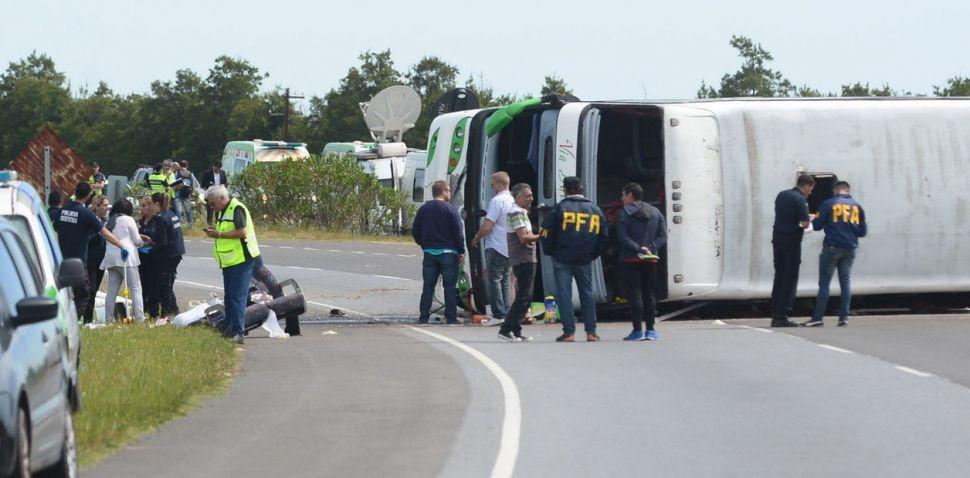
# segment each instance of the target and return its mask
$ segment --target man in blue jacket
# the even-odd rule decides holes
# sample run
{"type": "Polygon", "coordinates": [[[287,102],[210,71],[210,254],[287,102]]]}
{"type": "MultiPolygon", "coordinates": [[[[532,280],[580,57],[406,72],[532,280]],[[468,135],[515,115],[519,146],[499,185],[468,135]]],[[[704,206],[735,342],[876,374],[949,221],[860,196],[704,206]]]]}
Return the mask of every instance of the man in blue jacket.
{"type": "Polygon", "coordinates": [[[620,266],[620,276],[625,287],[625,293],[628,300],[633,330],[624,340],[631,341],[655,340],[659,338],[655,330],[656,294],[656,265],[660,250],[667,242],[667,233],[665,219],[657,208],[642,201],[643,195],[642,187],[636,183],[630,183],[623,187],[622,194],[623,208],[620,212],[617,227],[620,266]],[[646,322],[646,333],[642,329],[646,322]]]}
{"type": "Polygon", "coordinates": [[[556,299],[563,326],[563,333],[556,342],[575,342],[575,319],[572,298],[572,284],[574,277],[579,293],[587,341],[595,342],[599,340],[596,330],[596,305],[593,293],[591,263],[605,251],[608,241],[608,231],[605,217],[599,207],[583,196],[583,185],[579,177],[566,177],[563,181],[563,187],[566,197],[553,208],[543,222],[540,238],[544,254],[552,256],[557,295],[556,299]]]}
{"type": "Polygon", "coordinates": [[[433,199],[420,207],[413,221],[412,234],[415,241],[424,251],[422,275],[423,279],[423,290],[420,301],[418,324],[428,324],[433,295],[439,276],[442,277],[446,319],[448,325],[457,325],[457,285],[459,264],[463,261],[465,250],[461,219],[457,208],[450,203],[452,193],[448,181],[440,180],[432,184],[433,199]]]}
{"type": "Polygon", "coordinates": [[[846,326],[851,302],[850,276],[859,239],[867,234],[866,218],[863,209],[850,195],[850,187],[847,182],[841,181],[834,185],[835,196],[821,204],[819,217],[812,222],[815,230],[824,230],[825,236],[819,260],[819,291],[816,305],[812,318],[803,326],[816,327],[823,326],[822,317],[826,308],[830,291],[830,284],[834,270],[837,269],[841,291],[838,326],[846,326]]]}

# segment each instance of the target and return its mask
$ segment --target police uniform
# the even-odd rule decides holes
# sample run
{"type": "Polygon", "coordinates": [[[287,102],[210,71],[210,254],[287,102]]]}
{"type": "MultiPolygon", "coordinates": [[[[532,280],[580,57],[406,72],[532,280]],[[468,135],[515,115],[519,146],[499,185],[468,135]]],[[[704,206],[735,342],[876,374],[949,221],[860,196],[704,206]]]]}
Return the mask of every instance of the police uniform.
{"type": "Polygon", "coordinates": [[[244,333],[244,317],[250,283],[253,273],[255,258],[260,256],[254,225],[248,210],[238,199],[232,198],[223,211],[217,213],[215,229],[219,235],[229,233],[241,228],[246,228],[246,238],[229,238],[217,237],[214,242],[213,253],[223,273],[225,296],[227,327],[225,334],[229,337],[241,337],[244,333]]]}
{"type": "Polygon", "coordinates": [[[581,195],[573,195],[566,198],[556,205],[543,222],[540,237],[543,253],[552,255],[557,295],[556,299],[563,326],[563,337],[572,336],[575,332],[575,319],[572,298],[572,282],[575,278],[579,293],[586,334],[595,335],[596,329],[596,305],[592,287],[592,270],[591,263],[605,251],[608,241],[608,230],[605,217],[599,208],[581,195]]]}
{"type": "Polygon", "coordinates": [[[159,172],[155,172],[147,177],[147,181],[149,189],[152,194],[159,192],[166,192],[169,183],[167,177],[163,173],[159,172]]]}
{"type": "Polygon", "coordinates": [[[840,285],[839,325],[845,325],[848,317],[851,301],[851,287],[850,283],[851,271],[858,245],[858,238],[863,237],[867,234],[867,228],[865,214],[861,206],[848,194],[840,194],[824,202],[820,207],[819,216],[813,223],[814,229],[825,231],[825,237],[819,259],[819,292],[813,316],[808,325],[820,325],[829,297],[829,289],[833,273],[837,268],[840,285]]]}
{"type": "Polygon", "coordinates": [[[797,187],[778,193],[775,202],[775,217],[772,240],[774,269],[775,273],[771,298],[773,324],[787,323],[796,295],[801,257],[801,246],[804,230],[799,223],[810,221],[807,199],[797,187]]]}
{"type": "MultiPolygon", "coordinates": [[[[144,246],[139,249],[140,264],[138,268],[142,286],[143,300],[145,315],[149,317],[160,317],[160,302],[159,298],[158,277],[155,260],[152,247],[148,246],[144,246]]],[[[154,241],[160,237],[158,233],[161,227],[158,216],[157,215],[150,220],[140,220],[138,226],[140,235],[148,236],[154,241]]]]}
{"type": "MultiPolygon", "coordinates": [[[[63,259],[77,258],[87,262],[89,240],[92,235],[100,233],[104,225],[94,212],[79,202],[72,200],[61,208],[53,225],[57,235],[63,259]]],[[[86,280],[83,286],[74,287],[74,294],[76,310],[82,313],[86,310],[88,304],[93,298],[90,281],[86,280]]]]}
{"type": "Polygon", "coordinates": [[[93,184],[106,181],[106,176],[102,173],[99,172],[90,176],[89,177],[88,182],[92,187],[92,191],[91,198],[103,194],[103,189],[98,188],[94,188],[93,184]]]}
{"type": "Polygon", "coordinates": [[[154,218],[157,222],[155,236],[158,237],[153,248],[161,313],[163,317],[178,314],[178,306],[174,291],[174,283],[178,267],[185,252],[184,241],[180,217],[172,211],[162,211],[154,218]]]}

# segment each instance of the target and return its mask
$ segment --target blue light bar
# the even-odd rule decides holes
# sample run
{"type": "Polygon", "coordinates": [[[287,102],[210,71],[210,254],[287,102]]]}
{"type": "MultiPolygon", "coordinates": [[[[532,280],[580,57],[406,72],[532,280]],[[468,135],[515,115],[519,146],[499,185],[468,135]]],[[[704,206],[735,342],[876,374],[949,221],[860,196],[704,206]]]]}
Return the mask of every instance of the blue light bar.
{"type": "Polygon", "coordinates": [[[12,181],[17,180],[17,172],[10,170],[2,170],[0,173],[0,182],[8,182],[12,181]]]}

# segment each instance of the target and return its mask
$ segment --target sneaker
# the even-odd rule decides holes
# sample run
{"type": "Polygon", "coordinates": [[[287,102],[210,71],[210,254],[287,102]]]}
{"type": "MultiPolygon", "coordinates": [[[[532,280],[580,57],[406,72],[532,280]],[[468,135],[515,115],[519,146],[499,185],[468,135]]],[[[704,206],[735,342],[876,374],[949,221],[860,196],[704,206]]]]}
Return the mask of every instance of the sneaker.
{"type": "Polygon", "coordinates": [[[812,319],[812,320],[805,322],[800,325],[803,327],[823,327],[824,325],[822,319],[812,319]]]}
{"type": "Polygon", "coordinates": [[[838,322],[838,327],[843,327],[847,326],[847,320],[845,319],[840,318],[838,322]]]}
{"type": "Polygon", "coordinates": [[[446,323],[446,325],[461,325],[462,323],[456,319],[448,319],[446,323]]]}
{"type": "Polygon", "coordinates": [[[521,333],[517,335],[517,337],[520,341],[527,342],[531,342],[534,340],[533,338],[529,336],[523,335],[521,333]]]}
{"type": "Polygon", "coordinates": [[[564,334],[556,338],[556,342],[575,342],[575,338],[573,334],[566,335],[568,334],[564,334]]]}
{"type": "Polygon", "coordinates": [[[499,339],[509,342],[517,342],[521,340],[519,338],[508,331],[500,331],[497,335],[499,339]]]}
{"type": "Polygon", "coordinates": [[[594,333],[587,333],[587,342],[596,342],[600,341],[600,338],[594,333]]]}
{"type": "Polygon", "coordinates": [[[426,317],[422,318],[419,318],[417,322],[417,324],[423,325],[427,325],[429,323],[429,319],[426,317]]]}
{"type": "Polygon", "coordinates": [[[229,339],[234,343],[238,345],[243,345],[244,343],[244,337],[241,335],[236,335],[229,339]]]}
{"type": "Polygon", "coordinates": [[[492,318],[492,319],[488,321],[487,325],[492,326],[498,326],[502,325],[505,321],[505,319],[503,318],[492,318]]]}
{"type": "Polygon", "coordinates": [[[782,319],[772,320],[771,325],[772,328],[781,327],[799,327],[799,324],[790,320],[786,318],[782,319]]]}
{"type": "Polygon", "coordinates": [[[641,330],[634,330],[627,336],[622,339],[625,341],[642,341],[646,340],[645,333],[641,330]]]}
{"type": "Polygon", "coordinates": [[[651,341],[655,341],[659,339],[659,336],[655,330],[648,330],[646,333],[646,340],[651,341]]]}

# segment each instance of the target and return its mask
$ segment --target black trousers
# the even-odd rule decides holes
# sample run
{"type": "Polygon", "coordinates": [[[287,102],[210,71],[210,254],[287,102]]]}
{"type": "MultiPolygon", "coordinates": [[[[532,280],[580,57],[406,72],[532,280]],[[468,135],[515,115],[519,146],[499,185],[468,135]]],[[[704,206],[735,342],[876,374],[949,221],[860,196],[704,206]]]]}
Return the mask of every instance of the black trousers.
{"type": "Polygon", "coordinates": [[[801,257],[801,237],[794,239],[780,237],[776,235],[772,242],[774,259],[774,269],[775,273],[771,298],[772,319],[780,319],[785,318],[791,313],[796,296],[801,257]]]}
{"type": "Polygon", "coordinates": [[[525,263],[513,266],[512,271],[516,279],[515,298],[501,327],[501,332],[510,332],[516,336],[521,335],[521,321],[529,309],[532,301],[533,289],[536,267],[536,263],[525,263]]]}
{"type": "Polygon", "coordinates": [[[166,316],[177,315],[179,311],[177,300],[174,293],[174,283],[176,278],[177,268],[181,261],[181,256],[177,256],[171,258],[160,260],[156,263],[156,271],[158,279],[158,288],[159,300],[161,308],[161,315],[166,316]]]}
{"type": "Polygon", "coordinates": [[[84,309],[77,309],[81,312],[84,324],[93,322],[95,303],[95,296],[100,287],[105,271],[99,268],[100,262],[95,265],[87,265],[88,280],[87,289],[87,299],[84,309]]]}
{"type": "Polygon", "coordinates": [[[142,288],[144,308],[146,317],[160,317],[160,297],[158,285],[158,274],[154,261],[145,256],[142,256],[139,268],[139,272],[142,288]]]}
{"type": "Polygon", "coordinates": [[[90,280],[86,278],[84,284],[80,286],[72,287],[73,294],[76,311],[83,314],[83,313],[87,308],[89,303],[93,303],[93,298],[90,292],[89,284],[90,280]]]}
{"type": "Polygon", "coordinates": [[[626,297],[629,304],[631,321],[634,330],[642,330],[645,322],[647,330],[654,330],[656,314],[656,273],[657,267],[656,263],[644,262],[628,263],[623,261],[619,266],[621,281],[624,285],[626,297]]]}

